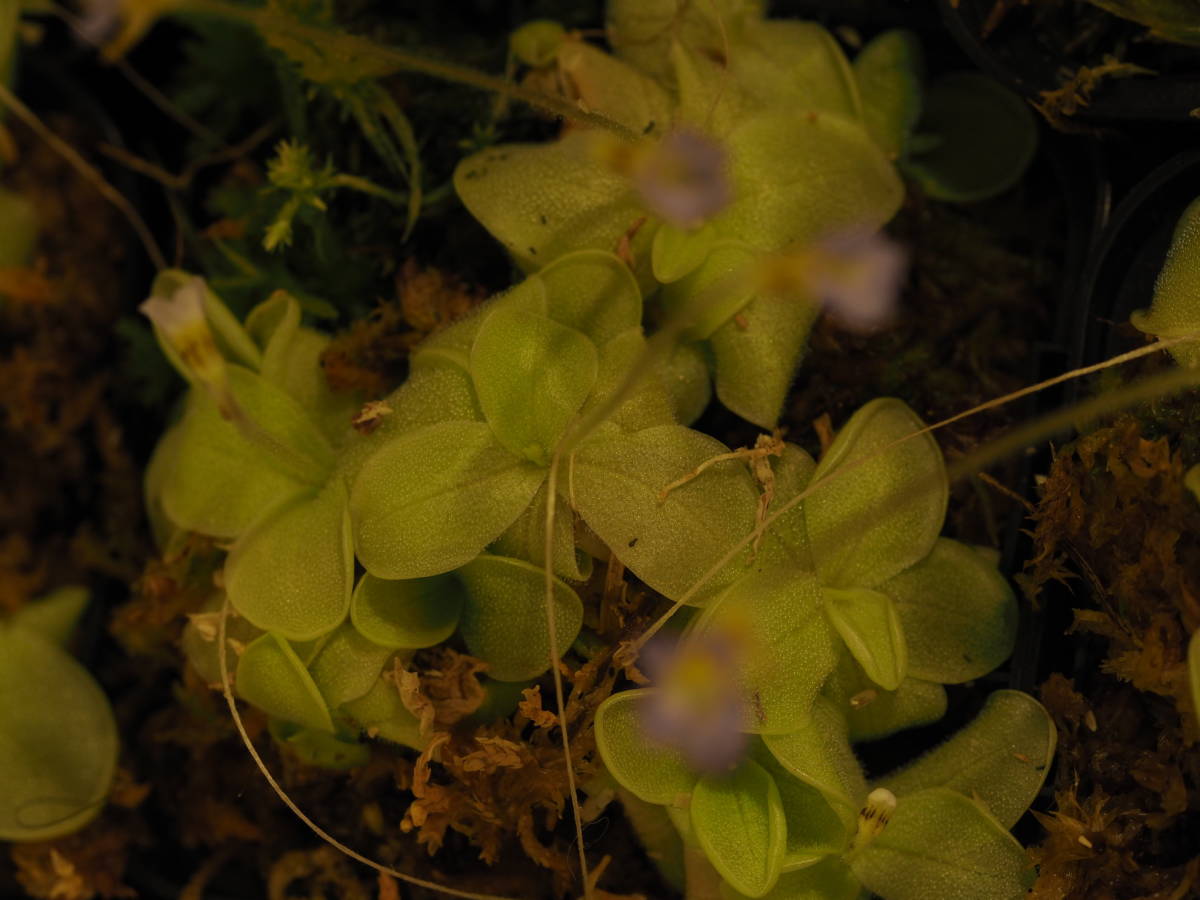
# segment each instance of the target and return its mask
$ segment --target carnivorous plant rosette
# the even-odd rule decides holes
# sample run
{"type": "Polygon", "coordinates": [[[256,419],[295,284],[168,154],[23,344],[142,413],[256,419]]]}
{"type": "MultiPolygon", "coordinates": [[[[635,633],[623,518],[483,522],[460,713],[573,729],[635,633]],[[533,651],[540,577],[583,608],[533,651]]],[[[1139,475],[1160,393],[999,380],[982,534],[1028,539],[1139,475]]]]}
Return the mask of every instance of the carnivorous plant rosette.
{"type": "MultiPolygon", "coordinates": [[[[554,143],[506,145],[485,150],[461,162],[454,181],[464,204],[528,271],[575,249],[592,248],[623,252],[645,292],[655,291],[666,313],[683,321],[686,352],[711,358],[718,398],[733,411],[762,427],[773,427],[820,304],[803,283],[783,293],[759,273],[768,255],[811,245],[840,231],[873,232],[893,217],[904,193],[891,159],[912,128],[912,97],[881,91],[863,93],[860,83],[875,83],[870,71],[859,75],[828,31],[813,23],[764,20],[759,4],[680,5],[673,3],[610,4],[608,24],[615,56],[563,34],[547,63],[583,108],[606,116],[636,139],[630,141],[592,130],[569,129],[554,143]]],[[[906,59],[887,53],[870,54],[902,68],[906,59]]]]}
{"type": "MultiPolygon", "coordinates": [[[[783,872],[815,866],[806,878],[831,878],[857,897],[857,882],[832,863],[815,868],[821,856],[846,854],[857,879],[888,898],[916,897],[913,887],[884,891],[874,885],[875,859],[888,840],[868,853],[855,822],[868,797],[848,744],[938,719],[946,709],[943,684],[967,681],[992,670],[1011,653],[1016,627],[1015,597],[985,552],[940,536],[949,489],[939,448],[913,413],[899,400],[879,399],[860,409],[842,428],[819,464],[790,444],[775,471],[787,497],[803,492],[803,500],[774,522],[775,545],[751,572],[732,583],[702,609],[681,638],[680,656],[703,656],[722,641],[737,646],[711,684],[732,685],[739,730],[750,735],[748,756],[699,772],[695,742],[702,732],[680,727],[663,743],[650,739],[662,710],[662,685],[618,694],[605,701],[597,713],[597,741],[603,758],[616,783],[643,801],[675,807],[671,819],[695,840],[724,879],[745,896],[764,896],[783,872]]],[[[1019,806],[981,815],[966,797],[931,794],[904,806],[899,846],[930,830],[942,816],[964,821],[962,837],[993,849],[1009,888],[1024,865],[1019,846],[1004,834],[1037,791],[1053,748],[1045,712],[1021,694],[1001,705],[1038,708],[1030,731],[1003,726],[995,734],[1022,742],[1018,752],[1042,766],[1019,806]]],[[[936,778],[897,782],[926,788],[954,780],[949,770],[969,762],[969,751],[936,778]]],[[[1016,896],[1000,889],[988,894],[946,893],[946,897],[1016,896]]],[[[901,879],[887,864],[879,880],[901,879]]],[[[794,895],[805,897],[797,874],[794,895]]],[[[724,687],[719,702],[730,702],[724,687]]]]}

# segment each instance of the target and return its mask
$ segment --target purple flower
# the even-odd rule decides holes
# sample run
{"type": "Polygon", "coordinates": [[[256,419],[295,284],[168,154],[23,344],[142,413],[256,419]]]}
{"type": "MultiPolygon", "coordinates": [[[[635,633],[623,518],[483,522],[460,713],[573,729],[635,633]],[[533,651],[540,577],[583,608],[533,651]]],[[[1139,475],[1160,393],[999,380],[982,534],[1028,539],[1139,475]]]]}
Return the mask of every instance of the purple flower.
{"type": "Polygon", "coordinates": [[[668,223],[685,228],[698,227],[728,206],[733,196],[725,148],[714,139],[696,131],[677,129],[666,134],[659,143],[636,155],[631,174],[635,186],[649,210],[668,223]]]}
{"type": "Polygon", "coordinates": [[[653,742],[678,749],[693,767],[704,772],[726,772],[736,765],[746,748],[747,736],[742,730],[744,703],[737,686],[736,674],[741,654],[737,641],[730,635],[718,632],[706,632],[672,646],[665,642],[653,642],[646,647],[641,660],[642,668],[655,684],[655,689],[649,694],[641,723],[644,733],[653,742]]]}
{"type": "Polygon", "coordinates": [[[823,305],[828,313],[848,329],[861,332],[872,332],[888,324],[893,317],[899,292],[907,271],[908,255],[904,249],[881,232],[862,229],[853,229],[830,235],[807,250],[806,283],[815,299],[823,305]]]}

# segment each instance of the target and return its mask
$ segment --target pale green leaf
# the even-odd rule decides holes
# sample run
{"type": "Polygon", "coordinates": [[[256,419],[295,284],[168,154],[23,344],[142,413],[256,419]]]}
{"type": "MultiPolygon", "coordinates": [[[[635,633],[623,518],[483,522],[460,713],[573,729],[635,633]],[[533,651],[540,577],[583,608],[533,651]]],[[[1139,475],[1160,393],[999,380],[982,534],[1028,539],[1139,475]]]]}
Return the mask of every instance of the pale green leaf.
{"type": "Polygon", "coordinates": [[[862,93],[864,108],[864,121],[872,137],[891,160],[901,157],[920,116],[922,98],[923,56],[919,40],[913,32],[902,29],[893,29],[877,35],[860,51],[853,64],[854,72],[862,93]]]}
{"type": "Polygon", "coordinates": [[[332,733],[335,729],[328,708],[318,688],[294,650],[282,637],[268,632],[245,647],[238,661],[235,684],[237,694],[253,705],[272,716],[307,727],[332,733]]]}
{"type": "Polygon", "coordinates": [[[820,311],[819,306],[802,297],[758,294],[740,312],[737,317],[726,322],[714,332],[709,341],[715,363],[715,381],[717,397],[726,408],[759,427],[770,429],[777,423],[797,367],[804,354],[812,326],[820,311]]]}
{"type": "Polygon", "coordinates": [[[834,632],[823,614],[821,589],[812,573],[783,567],[773,567],[747,575],[728,588],[702,612],[688,639],[699,639],[708,634],[731,636],[739,646],[740,658],[732,677],[743,700],[743,731],[767,734],[785,734],[804,726],[811,714],[813,702],[837,661],[834,632]]]}
{"type": "Polygon", "coordinates": [[[560,45],[557,57],[559,77],[569,84],[582,109],[603,115],[625,127],[635,134],[646,134],[669,123],[671,100],[661,85],[633,67],[575,35],[560,45]]]}
{"type": "Polygon", "coordinates": [[[961,72],[944,76],[933,83],[927,92],[918,132],[937,137],[936,141],[920,151],[915,146],[903,165],[904,172],[916,181],[925,193],[936,199],[962,203],[977,202],[1003,193],[1019,181],[1035,155],[1038,139],[1037,122],[1025,99],[993,79],[977,72],[961,72]]]}
{"type": "Polygon", "coordinates": [[[860,124],[827,112],[814,115],[788,109],[758,115],[741,124],[729,137],[736,202],[715,221],[722,232],[764,251],[777,251],[795,242],[808,243],[835,232],[853,228],[871,232],[886,223],[898,209],[904,195],[903,186],[894,168],[860,124]]]}
{"type": "Polygon", "coordinates": [[[698,774],[691,769],[680,750],[655,743],[644,732],[642,723],[653,689],[640,689],[612,695],[599,706],[595,718],[595,734],[597,747],[607,770],[618,783],[639,799],[654,804],[681,805],[698,780],[698,774]]]}
{"type": "Polygon", "coordinates": [[[77,661],[50,639],[25,628],[0,625],[0,841],[44,841],[75,831],[94,818],[103,805],[116,770],[118,750],[117,728],[109,702],[95,680],[77,661]]]}
{"type": "MultiPolygon", "coordinates": [[[[736,460],[714,464],[688,483],[671,491],[664,502],[659,503],[659,492],[706,461],[729,451],[720,442],[681,426],[661,426],[630,434],[606,434],[584,442],[568,463],[563,490],[588,525],[639,578],[668,597],[677,598],[699,581],[706,571],[753,528],[758,496],[745,465],[736,460]]],[[[694,600],[712,596],[737,577],[749,551],[745,551],[729,566],[705,584],[694,600]]]]}
{"type": "Polygon", "coordinates": [[[350,606],[354,560],[345,486],[336,479],[315,495],[303,495],[279,508],[241,537],[231,550],[225,566],[225,584],[229,599],[238,612],[259,627],[295,641],[311,640],[332,630],[345,618],[350,606]]]}
{"type": "Polygon", "coordinates": [[[1056,729],[1046,710],[1032,696],[1016,691],[1002,690],[992,693],[975,719],[939,747],[881,780],[879,784],[900,797],[933,787],[946,787],[983,802],[1004,828],[1011,828],[1030,805],[1042,786],[1053,758],[1056,742],[1056,729]]]}
{"type": "Polygon", "coordinates": [[[600,348],[598,372],[595,386],[579,417],[584,418],[592,409],[605,403],[618,391],[625,391],[626,398],[606,419],[627,431],[636,431],[660,425],[675,424],[674,402],[665,382],[668,375],[664,367],[652,367],[642,371],[639,379],[630,386],[626,386],[627,379],[641,361],[646,350],[646,342],[640,326],[634,326],[611,339],[600,348]]]}
{"type": "Polygon", "coordinates": [[[464,593],[460,584],[449,575],[407,580],[387,580],[365,573],[353,591],[350,611],[351,621],[361,634],[375,644],[396,649],[415,649],[433,646],[449,638],[457,627],[464,601],[464,593]]]}
{"type": "MultiPolygon", "coordinates": [[[[1200,198],[1190,203],[1176,224],[1171,243],[1162,267],[1157,277],[1150,310],[1135,311],[1131,317],[1132,324],[1140,330],[1160,338],[1171,338],[1200,332],[1200,198]]],[[[1181,366],[1200,367],[1200,341],[1188,341],[1171,348],[1169,352],[1181,366]]]]}
{"type": "Polygon", "coordinates": [[[848,846],[853,830],[845,821],[840,809],[836,809],[822,792],[808,783],[792,776],[769,751],[759,750],[753,757],[770,775],[778,788],[786,822],[786,845],[781,870],[787,872],[810,867],[824,857],[842,853],[848,846]]]}
{"type": "MultiPolygon", "coordinates": [[[[530,503],[517,519],[488,549],[493,555],[519,558],[538,566],[543,564],[545,553],[546,519],[546,486],[544,483],[530,503]]],[[[576,549],[574,531],[574,514],[561,495],[555,498],[554,537],[552,548],[553,569],[556,575],[572,581],[584,581],[591,569],[590,560],[581,550],[576,549]]]]}
{"type": "Polygon", "coordinates": [[[746,110],[796,110],[815,113],[834,113],[853,120],[862,116],[862,102],[852,68],[836,38],[824,27],[816,23],[781,19],[754,22],[747,26],[743,42],[733,50],[730,62],[731,78],[747,96],[746,110]]]}
{"type": "Polygon", "coordinates": [[[908,652],[904,634],[892,600],[885,594],[865,588],[838,589],[826,587],[823,592],[825,600],[825,612],[853,656],[870,679],[887,691],[895,691],[906,675],[908,652]]]}
{"type": "Polygon", "coordinates": [[[753,299],[757,280],[755,276],[760,254],[739,241],[724,240],[714,243],[701,263],[688,274],[664,286],[660,292],[661,301],[670,314],[686,324],[685,338],[689,340],[702,340],[709,337],[753,299]]]}
{"type": "Polygon", "coordinates": [[[816,566],[824,584],[833,587],[874,587],[924,558],[932,550],[942,526],[948,499],[948,482],[940,449],[928,431],[912,437],[925,426],[906,404],[893,398],[881,398],[864,405],[843,427],[818,465],[805,506],[809,538],[816,566]]]}
{"type": "Polygon", "coordinates": [[[656,233],[651,250],[652,268],[656,279],[664,284],[676,281],[688,275],[702,265],[712,251],[717,240],[715,229],[709,224],[697,229],[688,229],[667,223],[662,225],[656,233]]]}
{"type": "Polygon", "coordinates": [[[702,345],[691,343],[681,343],[676,345],[671,354],[664,362],[662,372],[663,382],[672,401],[675,418],[680,424],[690,425],[705,411],[712,397],[712,388],[708,361],[702,345]]]}
{"type": "Polygon", "coordinates": [[[918,678],[948,684],[968,681],[992,671],[1009,656],[1015,643],[1018,611],[1014,593],[994,565],[972,547],[940,537],[927,557],[880,585],[879,590],[892,598],[908,645],[909,673],[918,678]]]}
{"type": "Polygon", "coordinates": [[[865,777],[850,745],[845,717],[827,700],[819,697],[813,704],[810,716],[796,729],[785,734],[762,736],[765,746],[785,770],[794,778],[818,791],[840,819],[846,834],[852,833],[860,809],[867,794],[865,777]]]}
{"type": "Polygon", "coordinates": [[[348,620],[330,635],[323,643],[315,657],[308,665],[309,673],[329,708],[333,709],[363,696],[371,689],[393,652],[391,648],[385,647],[368,640],[348,620]]]}
{"type": "Polygon", "coordinates": [[[595,346],[599,347],[642,322],[642,298],[636,280],[625,263],[610,251],[584,250],[560,256],[536,274],[546,288],[546,314],[555,321],[584,334],[595,346]]]}
{"type": "Polygon", "coordinates": [[[369,737],[377,737],[421,751],[428,744],[428,738],[420,734],[419,721],[404,705],[394,682],[385,676],[380,676],[367,694],[342,706],[341,710],[366,732],[369,737]]]}
{"type": "Polygon", "coordinates": [[[232,365],[227,368],[233,392],[251,423],[245,432],[222,417],[209,393],[201,389],[190,390],[174,453],[174,465],[162,480],[161,503],[168,517],[178,526],[220,538],[236,538],[273,506],[323,482],[334,461],[331,446],[301,406],[292,397],[251,371],[232,365]]]}
{"type": "MultiPolygon", "coordinates": [[[[762,895],[761,900],[860,900],[867,895],[861,885],[842,860],[831,856],[811,866],[795,871],[783,873],[773,889],[762,895]]],[[[721,885],[721,900],[750,900],[745,895],[738,892],[725,883],[721,885]]]]}
{"type": "Polygon", "coordinates": [[[877,739],[907,729],[935,722],[945,714],[947,707],[947,695],[942,685],[909,677],[902,681],[896,691],[885,691],[869,679],[851,655],[845,651],[840,654],[836,669],[822,692],[846,718],[851,742],[877,739]]]}
{"type": "Polygon", "coordinates": [[[760,897],[770,889],[779,877],[786,847],[786,823],[778,788],[767,771],[748,758],[728,775],[706,775],[700,779],[693,790],[691,804],[691,823],[696,839],[719,874],[735,889],[752,897],[760,897]]]}
{"type": "MultiPolygon", "coordinates": [[[[755,561],[758,568],[765,568],[775,565],[784,565],[812,571],[813,565],[807,534],[803,503],[801,502],[782,514],[765,533],[755,561]]],[[[794,444],[786,443],[781,456],[769,458],[774,480],[774,495],[766,511],[768,516],[775,515],[790,501],[807,487],[816,468],[816,463],[806,451],[794,444]]]]}
{"type": "MultiPolygon", "coordinates": [[[[501,681],[520,681],[536,677],[549,669],[551,664],[549,634],[545,609],[546,602],[543,570],[521,560],[482,554],[454,573],[465,589],[467,597],[459,624],[459,630],[471,654],[488,663],[488,676],[501,681]]],[[[568,650],[582,625],[583,607],[578,595],[563,581],[553,578],[553,589],[557,649],[560,656],[568,650]]]]}
{"type": "MultiPolygon", "coordinates": [[[[454,173],[454,185],[467,210],[510,251],[524,270],[532,270],[576,249],[615,249],[621,237],[646,214],[628,179],[610,171],[594,157],[588,132],[577,132],[555,143],[506,145],[481,151],[460,163],[454,173]]],[[[640,262],[639,283],[646,287],[653,283],[649,273],[649,250],[655,229],[643,226],[631,239],[631,255],[640,262]]]]}
{"type": "Polygon", "coordinates": [[[663,83],[669,83],[670,77],[668,50],[674,38],[700,52],[723,53],[728,41],[738,42],[746,27],[762,16],[765,4],[760,0],[715,0],[711,2],[681,4],[676,0],[610,0],[606,5],[606,34],[616,54],[663,83]]]}
{"type": "Polygon", "coordinates": [[[1033,879],[1033,866],[1020,844],[977,804],[960,794],[944,788],[935,788],[900,798],[889,823],[873,841],[848,857],[851,869],[863,885],[888,900],[1016,900],[1024,896],[1033,879]]]}
{"type": "MultiPolygon", "coordinates": [[[[204,683],[212,687],[222,686],[218,641],[220,613],[224,605],[224,595],[219,593],[212,596],[204,605],[199,613],[189,615],[181,639],[181,648],[186,659],[204,683]]],[[[226,667],[232,683],[238,662],[237,650],[261,636],[264,632],[239,615],[231,607],[226,623],[226,667]]]]}
{"type": "Polygon", "coordinates": [[[62,647],[66,647],[88,603],[90,595],[87,587],[69,586],[60,588],[37,600],[20,607],[8,620],[8,625],[36,632],[46,639],[62,647]]]}
{"type": "Polygon", "coordinates": [[[497,443],[487,423],[452,420],[418,429],[384,443],[362,466],[351,492],[350,507],[353,519],[356,551],[364,567],[377,577],[395,579],[420,578],[449,572],[475,557],[513,523],[530,502],[545,477],[545,469],[516,458],[497,443]]]}
{"type": "Polygon", "coordinates": [[[302,761],[308,764],[336,771],[342,771],[365,765],[371,759],[371,750],[367,745],[343,739],[336,735],[299,726],[282,720],[272,719],[267,726],[272,737],[280,744],[286,747],[302,761]]]}
{"type": "Polygon", "coordinates": [[[484,319],[471,351],[470,369],[480,406],[497,439],[515,455],[543,465],[547,463],[560,436],[586,400],[596,382],[598,363],[596,347],[584,334],[544,316],[497,308],[484,319]]]}

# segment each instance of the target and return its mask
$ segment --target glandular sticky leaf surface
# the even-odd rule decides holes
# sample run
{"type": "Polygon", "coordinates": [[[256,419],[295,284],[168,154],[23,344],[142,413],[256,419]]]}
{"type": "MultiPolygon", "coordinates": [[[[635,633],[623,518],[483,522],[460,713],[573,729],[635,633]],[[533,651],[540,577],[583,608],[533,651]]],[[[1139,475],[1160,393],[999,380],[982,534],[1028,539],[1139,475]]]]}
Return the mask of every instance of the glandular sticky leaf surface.
{"type": "Polygon", "coordinates": [[[605,418],[605,424],[612,423],[627,431],[634,432],[661,425],[675,424],[674,400],[662,380],[653,369],[637,374],[637,368],[646,350],[646,342],[640,326],[635,326],[613,337],[599,349],[597,381],[591,395],[580,414],[581,418],[587,417],[596,407],[607,406],[614,394],[619,394],[625,399],[605,418]],[[636,380],[629,381],[632,373],[636,380]]]}
{"type": "Polygon", "coordinates": [[[819,698],[814,702],[810,717],[798,728],[786,734],[762,736],[764,745],[791,777],[816,789],[842,821],[844,831],[850,834],[855,824],[858,812],[867,793],[867,785],[862,769],[851,748],[845,719],[826,698],[819,698]]]}
{"type": "MultiPolygon", "coordinates": [[[[860,900],[867,895],[861,885],[846,865],[837,856],[831,856],[811,866],[781,875],[774,888],[761,896],[760,900],[860,900]]],[[[740,893],[727,884],[721,886],[721,900],[749,900],[746,895],[740,893]]]]}
{"type": "Polygon", "coordinates": [[[497,439],[514,455],[545,465],[570,419],[579,411],[595,384],[598,366],[596,346],[582,333],[543,315],[498,308],[485,317],[471,351],[470,368],[480,406],[497,439]]]}
{"type": "Polygon", "coordinates": [[[393,652],[390,648],[373,643],[361,634],[348,620],[326,639],[308,667],[310,675],[330,709],[335,709],[343,704],[362,697],[371,689],[393,652]]]}
{"type": "Polygon", "coordinates": [[[263,445],[251,443],[234,425],[222,417],[209,393],[199,389],[190,390],[171,469],[162,479],[161,503],[169,519],[178,526],[220,538],[236,538],[277,502],[318,485],[318,475],[332,465],[332,453],[327,442],[294,399],[253,373],[236,366],[229,366],[230,381],[238,401],[253,422],[287,450],[285,460],[263,445]],[[301,471],[290,452],[311,463],[311,471],[301,471]]]}
{"type": "MultiPolygon", "coordinates": [[[[632,434],[608,433],[582,443],[568,466],[566,483],[560,485],[584,520],[630,570],[652,587],[671,598],[678,598],[753,528],[757,494],[744,464],[736,461],[718,463],[658,501],[662,490],[712,457],[729,452],[720,442],[681,426],[659,426],[632,434]]],[[[732,564],[708,582],[695,600],[709,597],[735,579],[742,569],[732,564]]]]}
{"type": "Polygon", "coordinates": [[[547,300],[546,313],[552,320],[584,334],[597,348],[630,328],[642,323],[642,299],[637,283],[626,264],[612,253],[598,250],[583,250],[558,258],[536,273],[545,286],[547,300]]]}
{"type": "Polygon", "coordinates": [[[619,784],[640,799],[650,803],[666,805],[680,803],[691,791],[700,776],[689,766],[680,750],[653,742],[645,734],[642,723],[649,712],[652,689],[639,689],[614,695],[605,700],[597,710],[595,720],[596,743],[606,768],[619,784]]]}
{"type": "Polygon", "coordinates": [[[827,856],[840,853],[846,849],[853,831],[818,789],[790,774],[769,751],[762,750],[753,757],[771,776],[779,791],[786,822],[786,847],[781,869],[785,872],[806,868],[827,856]]]}
{"type": "Polygon", "coordinates": [[[689,229],[664,223],[657,231],[651,248],[652,267],[656,279],[664,284],[676,281],[694,271],[705,261],[713,247],[717,237],[714,229],[707,225],[699,228],[689,229]]]}
{"type": "Polygon", "coordinates": [[[456,630],[465,598],[465,593],[460,583],[449,575],[407,580],[387,580],[365,573],[352,594],[350,614],[355,628],[371,642],[385,647],[415,649],[432,646],[445,640],[456,630]]]}
{"type": "Polygon", "coordinates": [[[895,691],[886,691],[870,680],[850,654],[843,650],[833,675],[822,692],[846,718],[851,742],[870,740],[936,721],[945,714],[947,706],[946,692],[942,685],[906,676],[895,691]]]}
{"type": "Polygon", "coordinates": [[[232,605],[254,625],[292,640],[307,641],[333,630],[345,617],[350,603],[354,561],[345,487],[340,480],[333,480],[317,494],[302,495],[276,510],[240,538],[231,551],[225,566],[226,589],[232,605]]]}
{"type": "Polygon", "coordinates": [[[885,690],[894,691],[905,677],[908,665],[908,653],[904,634],[892,600],[884,593],[864,588],[839,589],[826,587],[823,591],[825,602],[825,612],[847,647],[869,678],[885,690]]]}
{"type": "MultiPolygon", "coordinates": [[[[801,502],[785,512],[773,522],[764,535],[754,562],[760,569],[776,565],[787,565],[798,568],[812,570],[813,566],[807,533],[803,503],[801,502]]],[[[785,444],[781,456],[769,458],[774,480],[774,495],[767,509],[768,516],[775,515],[791,500],[803,491],[811,479],[817,465],[808,453],[795,444],[785,444]]]]}
{"type": "MultiPolygon", "coordinates": [[[[611,172],[591,155],[588,135],[580,133],[554,143],[509,145],[481,151],[460,163],[454,174],[454,184],[461,200],[475,218],[511,252],[524,269],[533,270],[573,250],[615,247],[623,234],[645,213],[628,179],[611,172]]],[[[635,237],[631,248],[635,259],[647,259],[652,229],[642,228],[635,237]]]]}
{"type": "Polygon", "coordinates": [[[692,792],[690,820],[696,839],[719,874],[734,888],[752,897],[760,897],[771,888],[779,877],[786,847],[786,821],[778,788],[768,772],[752,760],[746,759],[731,774],[703,776],[692,792]]]}
{"type": "Polygon", "coordinates": [[[900,799],[888,825],[873,841],[849,857],[850,868],[864,886],[887,900],[1014,900],[1024,896],[1033,879],[1033,866],[1020,844],[983,808],[961,794],[945,788],[932,788],[900,799]]]}
{"type": "Polygon", "coordinates": [[[237,667],[235,685],[238,694],[253,705],[275,717],[310,728],[332,733],[334,728],[325,700],[300,659],[288,642],[275,634],[267,633],[246,646],[241,655],[237,667]]]}
{"type": "Polygon", "coordinates": [[[340,710],[347,715],[371,737],[377,737],[418,750],[423,750],[428,742],[427,737],[421,734],[419,721],[404,705],[394,681],[381,675],[367,694],[342,706],[340,710]]]}
{"type": "Polygon", "coordinates": [[[697,640],[710,636],[732,641],[739,655],[729,675],[742,696],[743,731],[765,734],[785,734],[804,726],[809,718],[814,700],[837,661],[834,632],[822,612],[822,592],[813,575],[807,571],[778,567],[745,576],[713,601],[702,613],[691,635],[697,640]]]}
{"type": "MultiPolygon", "coordinates": [[[[1198,198],[1186,208],[1177,223],[1167,255],[1156,281],[1152,304],[1149,310],[1140,310],[1133,313],[1130,321],[1140,330],[1161,338],[1172,338],[1200,331],[1200,262],[1200,202],[1198,198]]],[[[1200,341],[1194,342],[1188,341],[1171,348],[1170,352],[1181,366],[1200,366],[1200,341]]]]}
{"type": "MultiPolygon", "coordinates": [[[[546,515],[546,486],[544,483],[531,502],[512,525],[488,548],[493,555],[523,559],[540,566],[545,555],[546,515]]],[[[560,495],[555,500],[556,504],[553,527],[554,536],[552,547],[553,569],[556,575],[574,581],[586,580],[591,561],[575,548],[574,513],[560,495]]]]}
{"type": "MultiPolygon", "coordinates": [[[[536,677],[551,666],[549,633],[547,626],[544,571],[522,560],[484,554],[457,570],[456,577],[466,589],[466,599],[458,628],[471,654],[488,663],[488,676],[501,681],[519,681],[536,677]]],[[[560,655],[570,647],[581,627],[583,610],[579,596],[564,582],[554,577],[553,590],[556,618],[556,645],[560,655]]]]}
{"type": "Polygon", "coordinates": [[[784,296],[758,293],[740,312],[736,318],[725,321],[712,335],[709,342],[715,362],[715,384],[717,396],[723,405],[741,417],[765,429],[771,429],[777,422],[797,367],[804,353],[812,326],[820,311],[820,306],[800,295],[784,296]]]}
{"type": "Polygon", "coordinates": [[[529,503],[546,475],[543,468],[518,458],[497,443],[487,423],[451,420],[415,430],[385,443],[363,465],[351,491],[350,507],[354,525],[355,547],[363,566],[378,577],[396,579],[420,578],[445,573],[469,561],[513,523],[529,503]]]}
{"type": "Polygon", "coordinates": [[[819,463],[805,507],[810,545],[823,583],[831,587],[874,587],[924,558],[934,546],[942,526],[948,499],[948,483],[940,450],[929,433],[912,436],[923,429],[923,423],[903,401],[883,397],[866,404],[847,421],[819,463]]]}
{"type": "Polygon", "coordinates": [[[918,38],[909,30],[895,29],[881,33],[866,44],[854,60],[853,68],[863,96],[865,122],[870,135],[892,160],[901,157],[920,116],[922,99],[923,56],[918,38]]]}
{"type": "Polygon", "coordinates": [[[905,191],[893,166],[859,123],[831,113],[810,114],[789,109],[764,112],[745,121],[730,134],[729,142],[736,199],[730,209],[716,220],[721,230],[761,250],[775,251],[795,242],[809,243],[827,234],[850,228],[872,230],[886,223],[898,209],[905,191]]]}
{"type": "Polygon", "coordinates": [[[0,840],[29,841],[48,840],[81,828],[100,811],[116,770],[118,747],[117,728],[109,702],[92,676],[54,640],[21,626],[0,625],[0,840]]]}
{"type": "Polygon", "coordinates": [[[715,243],[701,263],[687,275],[665,286],[661,291],[662,301],[673,317],[677,315],[686,326],[685,336],[691,340],[702,340],[707,338],[753,299],[756,287],[755,268],[759,253],[739,241],[724,240],[715,243]]]}
{"type": "Polygon", "coordinates": [[[928,556],[879,586],[879,590],[892,598],[908,645],[909,673],[916,677],[945,684],[964,682],[982,676],[1002,663],[1010,655],[1016,638],[1017,604],[1011,588],[992,562],[976,549],[949,539],[939,538],[928,556]]]}
{"type": "Polygon", "coordinates": [[[942,745],[882,780],[879,784],[900,797],[932,787],[946,787],[982,801],[1004,828],[1011,828],[1035,798],[1048,772],[1056,744],[1056,729],[1046,710],[1031,696],[1017,691],[1001,690],[992,694],[977,717],[942,745]]]}

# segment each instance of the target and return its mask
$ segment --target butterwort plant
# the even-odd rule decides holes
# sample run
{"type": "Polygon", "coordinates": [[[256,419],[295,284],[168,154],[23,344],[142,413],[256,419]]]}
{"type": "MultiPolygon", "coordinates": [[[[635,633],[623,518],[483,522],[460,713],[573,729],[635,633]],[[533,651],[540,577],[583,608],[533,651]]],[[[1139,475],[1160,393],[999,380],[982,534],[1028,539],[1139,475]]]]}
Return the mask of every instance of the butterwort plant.
{"type": "Polygon", "coordinates": [[[866,405],[844,425],[818,465],[797,447],[787,445],[775,471],[781,495],[801,498],[773,523],[777,540],[762,562],[707,602],[683,632],[673,658],[647,660],[654,685],[609,697],[596,713],[597,744],[612,778],[638,801],[664,806],[689,852],[708,861],[688,866],[690,896],[710,896],[704,884],[719,875],[728,896],[856,897],[866,888],[888,899],[1019,897],[1029,873],[1020,847],[1006,833],[1039,789],[1053,751],[1053,727],[1037,702],[1013,691],[996,694],[975,724],[925,760],[869,789],[849,745],[939,719],[947,708],[943,684],[970,681],[998,666],[1012,651],[1016,621],[1015,597],[986,552],[939,536],[946,508],[947,482],[940,452],[918,418],[901,402],[883,398],[866,405]],[[918,865],[913,861],[935,841],[940,848],[918,865]]]}
{"type": "MultiPolygon", "coordinates": [[[[333,395],[324,384],[318,358],[328,339],[303,325],[294,299],[277,293],[239,322],[200,279],[175,271],[162,275],[145,307],[168,355],[190,382],[179,421],[163,436],[146,475],[152,518],[165,547],[184,529],[218,538],[229,547],[213,607],[194,619],[185,642],[194,663],[213,684],[224,679],[216,660],[216,606],[227,597],[234,618],[237,693],[281,721],[348,742],[361,728],[419,746],[392,679],[408,653],[458,635],[498,682],[519,682],[538,676],[550,665],[542,566],[550,461],[575,422],[595,420],[571,447],[556,487],[552,560],[557,647],[567,649],[581,628],[582,601],[570,582],[586,579],[591,559],[577,548],[575,516],[645,582],[670,597],[679,596],[754,526],[760,494],[746,466],[730,460],[660,500],[661,487],[729,448],[678,423],[679,410],[705,389],[703,379],[665,363],[627,385],[632,368],[646,358],[640,292],[625,263],[610,253],[582,251],[561,258],[414,350],[410,377],[396,392],[358,412],[357,399],[333,395]],[[366,572],[354,582],[356,560],[366,572]]],[[[717,591],[751,563],[747,552],[711,585],[717,591]]],[[[762,559],[777,550],[769,538],[762,559]]]]}

